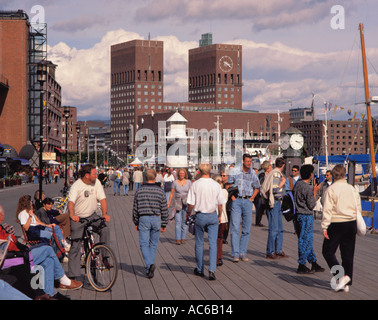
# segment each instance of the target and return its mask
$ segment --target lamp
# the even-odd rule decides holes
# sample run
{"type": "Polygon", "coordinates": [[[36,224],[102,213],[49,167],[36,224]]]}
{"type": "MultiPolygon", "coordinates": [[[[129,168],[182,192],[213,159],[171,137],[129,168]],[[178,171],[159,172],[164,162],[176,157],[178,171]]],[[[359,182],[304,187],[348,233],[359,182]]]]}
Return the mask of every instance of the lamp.
{"type": "Polygon", "coordinates": [[[43,103],[44,86],[44,82],[46,82],[47,76],[47,66],[44,62],[40,62],[37,66],[37,80],[40,84],[40,102],[39,127],[40,131],[39,156],[39,199],[40,203],[42,203],[42,192],[43,166],[43,119],[44,115],[43,113],[43,109],[44,101],[43,103]]]}
{"type": "Polygon", "coordinates": [[[68,150],[68,120],[70,116],[70,109],[67,107],[64,108],[64,113],[63,115],[65,119],[65,152],[66,150],[65,157],[65,181],[64,188],[66,192],[68,187],[67,180],[67,162],[68,150]]]}
{"type": "Polygon", "coordinates": [[[76,164],[77,162],[76,169],[76,174],[78,178],[79,168],[79,146],[80,130],[80,125],[78,124],[76,124],[77,142],[77,159],[76,164]]]}

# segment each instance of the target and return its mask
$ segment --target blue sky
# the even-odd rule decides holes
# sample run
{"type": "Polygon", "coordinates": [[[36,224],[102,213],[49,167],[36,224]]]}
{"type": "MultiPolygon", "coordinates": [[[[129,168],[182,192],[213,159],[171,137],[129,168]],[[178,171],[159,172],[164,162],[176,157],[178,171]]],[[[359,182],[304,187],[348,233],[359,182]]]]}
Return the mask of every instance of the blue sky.
{"type": "MultiPolygon", "coordinates": [[[[365,37],[368,59],[369,80],[371,95],[378,95],[378,18],[378,2],[373,0],[348,1],[322,0],[267,0],[263,1],[249,0],[179,0],[146,0],[134,1],[124,0],[60,1],[54,0],[24,1],[18,0],[8,1],[0,0],[0,9],[25,10],[31,19],[37,14],[30,12],[35,5],[43,7],[45,20],[48,26],[48,58],[58,65],[56,77],[62,87],[63,104],[77,106],[80,119],[106,119],[110,117],[110,92],[109,87],[110,45],[135,39],[147,39],[149,32],[152,39],[164,40],[165,49],[164,101],[187,101],[187,70],[188,50],[197,46],[202,33],[213,32],[213,43],[233,43],[243,45],[243,108],[270,112],[285,111],[292,107],[310,107],[312,91],[316,94],[315,105],[317,117],[324,117],[323,101],[326,100],[345,109],[329,112],[328,118],[343,119],[349,118],[348,111],[366,114],[365,106],[357,103],[364,101],[363,78],[358,25],[363,22],[365,29],[365,37]],[[335,30],[335,21],[340,26],[341,20],[336,20],[342,12],[331,13],[331,8],[340,4],[344,12],[344,28],[335,30]]],[[[372,105],[372,114],[378,117],[378,111],[372,105]]]]}

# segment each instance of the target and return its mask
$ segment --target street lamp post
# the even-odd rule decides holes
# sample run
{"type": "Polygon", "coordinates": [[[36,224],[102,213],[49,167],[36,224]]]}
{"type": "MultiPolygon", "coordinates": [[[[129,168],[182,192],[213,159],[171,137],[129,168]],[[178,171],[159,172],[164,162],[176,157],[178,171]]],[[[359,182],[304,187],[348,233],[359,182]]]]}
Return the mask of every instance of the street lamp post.
{"type": "Polygon", "coordinates": [[[68,187],[67,179],[68,161],[67,157],[68,155],[68,119],[70,116],[70,112],[69,108],[64,108],[65,127],[65,166],[65,182],[64,186],[66,191],[68,187]]]}
{"type": "Polygon", "coordinates": [[[42,62],[40,62],[37,67],[37,79],[40,84],[40,112],[39,116],[40,120],[39,127],[40,131],[39,154],[39,174],[40,172],[39,179],[39,201],[42,202],[42,195],[43,189],[42,191],[43,173],[42,175],[43,169],[43,115],[43,109],[44,105],[43,98],[44,90],[43,86],[47,79],[47,65],[42,62]]]}
{"type": "Polygon", "coordinates": [[[77,155],[76,168],[76,172],[78,178],[79,170],[79,143],[80,129],[80,125],[78,124],[76,124],[77,141],[77,155]]]}

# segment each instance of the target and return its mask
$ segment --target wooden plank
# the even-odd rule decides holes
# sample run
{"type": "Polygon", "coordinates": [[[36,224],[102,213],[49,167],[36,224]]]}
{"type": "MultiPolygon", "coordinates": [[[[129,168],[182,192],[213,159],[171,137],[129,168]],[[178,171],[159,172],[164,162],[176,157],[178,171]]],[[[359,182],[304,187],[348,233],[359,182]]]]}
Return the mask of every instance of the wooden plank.
{"type": "MultiPolygon", "coordinates": [[[[156,270],[154,279],[147,279],[144,270],[144,263],[139,246],[138,233],[135,229],[132,220],[133,196],[123,197],[114,197],[112,187],[105,190],[108,198],[109,212],[113,219],[109,225],[111,232],[111,245],[117,257],[119,269],[117,282],[109,293],[97,293],[89,287],[87,282],[81,290],[62,292],[73,299],[92,300],[237,300],[364,300],[375,299],[378,295],[378,289],[375,285],[377,259],[376,252],[378,237],[371,234],[357,238],[354,265],[354,280],[349,293],[335,293],[332,289],[330,283],[332,276],[321,252],[323,241],[319,218],[314,221],[314,250],[320,265],[325,268],[326,272],[305,276],[296,274],[298,254],[297,250],[298,242],[297,236],[293,233],[293,223],[284,221],[284,239],[283,250],[291,257],[275,261],[266,260],[265,255],[268,232],[266,216],[262,217],[265,227],[252,226],[248,254],[249,262],[232,263],[230,244],[223,245],[224,257],[224,265],[216,268],[217,281],[209,281],[207,276],[208,268],[208,244],[206,239],[204,248],[205,266],[205,278],[193,275],[195,264],[194,247],[195,243],[193,235],[189,234],[185,245],[176,245],[174,238],[174,222],[169,224],[166,232],[161,234],[156,257],[156,270]]],[[[339,260],[341,253],[337,253],[339,260]]]]}

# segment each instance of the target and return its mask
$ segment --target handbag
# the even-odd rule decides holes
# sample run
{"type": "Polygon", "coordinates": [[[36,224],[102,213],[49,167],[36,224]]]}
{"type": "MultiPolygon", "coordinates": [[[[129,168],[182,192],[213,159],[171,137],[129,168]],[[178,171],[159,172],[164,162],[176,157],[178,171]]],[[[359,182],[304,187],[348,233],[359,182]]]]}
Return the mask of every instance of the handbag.
{"type": "Polygon", "coordinates": [[[356,200],[353,194],[353,199],[354,199],[357,210],[357,217],[356,221],[357,227],[357,235],[361,236],[365,236],[366,234],[366,224],[364,219],[362,216],[361,212],[358,208],[356,200]]]}
{"type": "Polygon", "coordinates": [[[360,236],[365,236],[366,234],[366,224],[362,215],[359,209],[357,212],[357,234],[360,236]]]}
{"type": "Polygon", "coordinates": [[[191,215],[187,216],[185,223],[187,226],[188,224],[188,231],[193,235],[195,235],[195,225],[196,215],[194,214],[195,215],[191,215]]]}

